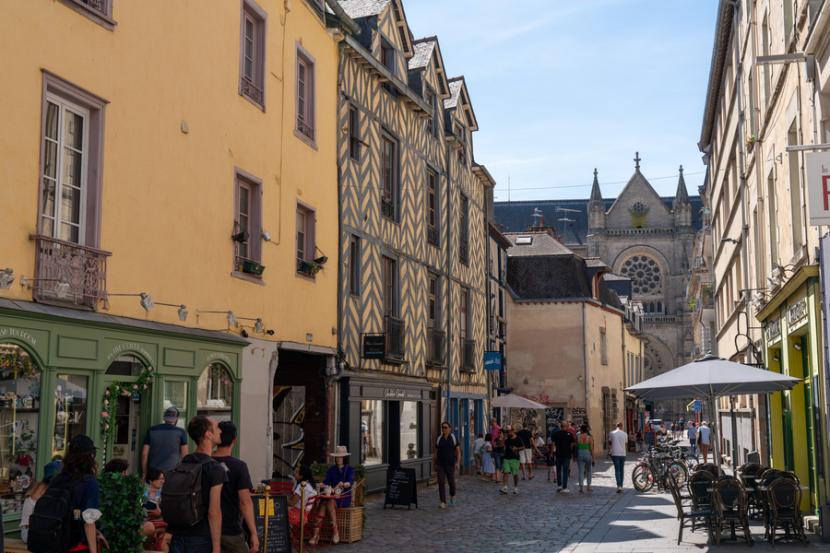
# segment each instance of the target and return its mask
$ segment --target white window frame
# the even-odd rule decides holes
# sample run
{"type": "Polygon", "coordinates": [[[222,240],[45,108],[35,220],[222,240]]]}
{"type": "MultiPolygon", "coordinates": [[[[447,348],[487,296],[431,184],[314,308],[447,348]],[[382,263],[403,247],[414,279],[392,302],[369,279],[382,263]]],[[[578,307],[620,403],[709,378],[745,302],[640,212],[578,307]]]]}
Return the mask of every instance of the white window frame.
{"type": "MultiPolygon", "coordinates": [[[[66,110],[82,117],[84,126],[82,139],[80,189],[81,193],[78,229],[78,244],[84,247],[86,240],[86,227],[88,180],[89,138],[89,129],[91,122],[91,115],[89,110],[60,96],[47,92],[46,97],[47,109],[50,102],[58,106],[59,110],[56,168],[54,210],[53,219],[52,238],[61,239],[60,235],[62,220],[61,214],[62,208],[62,194],[64,185],[63,164],[65,147],[63,135],[66,110]]],[[[46,162],[45,157],[40,173],[40,186],[41,194],[44,193],[45,166],[46,162]]],[[[41,131],[41,143],[45,156],[46,130],[46,121],[44,113],[44,125],[41,131]]],[[[39,231],[43,232],[44,206],[41,206],[41,212],[39,216],[39,231]]]]}

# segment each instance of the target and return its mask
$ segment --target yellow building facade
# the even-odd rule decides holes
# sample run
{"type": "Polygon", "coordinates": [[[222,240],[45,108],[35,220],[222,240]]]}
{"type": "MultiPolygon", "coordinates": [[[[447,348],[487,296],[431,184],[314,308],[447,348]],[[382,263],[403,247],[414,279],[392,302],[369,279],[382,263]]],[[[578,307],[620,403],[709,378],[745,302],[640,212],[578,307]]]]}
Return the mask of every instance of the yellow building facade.
{"type": "Polygon", "coordinates": [[[327,379],[336,352],[337,218],[336,107],[339,32],[326,26],[323,2],[262,0],[205,4],[194,0],[171,3],[112,0],[63,0],[36,4],[10,3],[0,6],[0,51],[18,53],[0,57],[6,132],[0,140],[4,232],[0,241],[0,390],[0,422],[25,423],[27,441],[18,433],[0,435],[0,496],[7,518],[20,509],[15,497],[3,495],[21,488],[19,474],[39,471],[73,434],[87,433],[102,447],[104,456],[125,456],[135,467],[139,438],[173,404],[188,418],[198,412],[242,420],[240,445],[256,479],[284,472],[304,457],[320,461],[328,449],[327,379]],[[277,407],[305,414],[278,431],[272,424],[277,407]],[[135,383],[138,391],[120,394],[135,383]],[[112,392],[120,399],[104,403],[112,392]]]}

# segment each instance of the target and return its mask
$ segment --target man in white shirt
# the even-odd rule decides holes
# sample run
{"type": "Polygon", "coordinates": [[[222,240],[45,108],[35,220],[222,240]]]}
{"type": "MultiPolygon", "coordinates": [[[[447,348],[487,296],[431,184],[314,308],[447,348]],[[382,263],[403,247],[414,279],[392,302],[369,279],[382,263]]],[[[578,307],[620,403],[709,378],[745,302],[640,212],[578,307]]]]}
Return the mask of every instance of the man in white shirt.
{"type": "Polygon", "coordinates": [[[703,421],[698,429],[697,436],[698,434],[698,442],[700,450],[703,455],[704,459],[704,463],[708,462],[708,454],[710,446],[711,440],[711,431],[706,421],[703,421]]]}
{"type": "Polygon", "coordinates": [[[613,462],[615,470],[615,475],[617,486],[617,493],[622,493],[623,489],[623,481],[624,475],[623,471],[624,463],[626,458],[628,435],[623,429],[623,422],[618,422],[615,429],[609,435],[609,441],[610,449],[609,453],[613,462]]]}

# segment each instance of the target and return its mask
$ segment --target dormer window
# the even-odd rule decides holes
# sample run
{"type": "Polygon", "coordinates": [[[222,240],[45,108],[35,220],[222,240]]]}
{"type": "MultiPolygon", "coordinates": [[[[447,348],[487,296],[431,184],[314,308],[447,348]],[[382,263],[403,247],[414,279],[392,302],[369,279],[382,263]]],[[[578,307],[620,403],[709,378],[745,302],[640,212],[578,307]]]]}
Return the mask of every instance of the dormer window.
{"type": "Polygon", "coordinates": [[[396,54],[394,46],[384,39],[381,42],[380,62],[394,75],[396,74],[396,54]]]}
{"type": "Polygon", "coordinates": [[[515,241],[516,245],[532,245],[532,243],[533,239],[531,235],[524,235],[520,236],[517,236],[515,241]]]}

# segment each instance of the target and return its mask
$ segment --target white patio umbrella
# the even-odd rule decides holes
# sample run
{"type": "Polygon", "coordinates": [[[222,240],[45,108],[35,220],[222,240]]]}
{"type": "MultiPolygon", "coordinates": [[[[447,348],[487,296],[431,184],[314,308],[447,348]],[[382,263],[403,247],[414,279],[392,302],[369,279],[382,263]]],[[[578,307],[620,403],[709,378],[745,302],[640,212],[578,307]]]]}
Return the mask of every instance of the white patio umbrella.
{"type": "Polygon", "coordinates": [[[516,394],[507,394],[491,399],[491,407],[506,408],[516,408],[539,409],[546,409],[547,406],[516,394]]]}
{"type": "MultiPolygon", "coordinates": [[[[718,397],[735,395],[764,393],[788,390],[801,381],[797,378],[725,360],[712,355],[708,355],[625,389],[643,399],[656,400],[686,398],[690,397],[706,399],[709,403],[711,414],[715,416],[715,401],[718,397]]],[[[720,427],[716,421],[712,421],[717,427],[714,452],[716,464],[720,466],[720,427]]]]}

